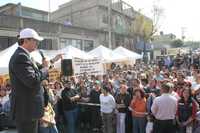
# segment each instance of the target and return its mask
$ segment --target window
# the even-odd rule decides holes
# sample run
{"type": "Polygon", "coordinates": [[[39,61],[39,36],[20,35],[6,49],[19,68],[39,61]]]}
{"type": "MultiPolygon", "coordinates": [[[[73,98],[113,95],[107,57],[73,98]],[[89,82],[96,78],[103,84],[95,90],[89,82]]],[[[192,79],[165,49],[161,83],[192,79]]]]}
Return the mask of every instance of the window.
{"type": "Polygon", "coordinates": [[[82,49],[82,43],[81,45],[82,41],[80,40],[72,40],[72,46],[78,48],[78,49],[82,49]]]}
{"type": "Polygon", "coordinates": [[[91,40],[85,40],[84,42],[84,46],[83,50],[87,52],[90,51],[94,48],[94,42],[91,40]]]}
{"type": "Polygon", "coordinates": [[[31,11],[27,10],[22,10],[22,16],[29,18],[33,18],[37,20],[46,21],[47,21],[48,15],[44,14],[31,11]]]}
{"type": "Polygon", "coordinates": [[[106,24],[108,24],[108,15],[107,14],[103,14],[102,17],[102,22],[106,24]]]}
{"type": "Polygon", "coordinates": [[[10,37],[0,36],[0,50],[3,50],[9,47],[17,42],[17,38],[15,37],[10,37]]]}
{"type": "Polygon", "coordinates": [[[60,40],[60,47],[61,49],[66,47],[70,45],[73,45],[71,46],[75,47],[79,49],[82,49],[82,41],[79,39],[63,38],[60,40]]]}
{"type": "Polygon", "coordinates": [[[115,22],[116,26],[122,26],[122,18],[120,16],[116,16],[115,20],[116,18],[115,22]]]}
{"type": "Polygon", "coordinates": [[[38,47],[39,49],[52,50],[53,48],[53,44],[51,39],[44,39],[41,43],[40,41],[40,45],[38,47]]]}

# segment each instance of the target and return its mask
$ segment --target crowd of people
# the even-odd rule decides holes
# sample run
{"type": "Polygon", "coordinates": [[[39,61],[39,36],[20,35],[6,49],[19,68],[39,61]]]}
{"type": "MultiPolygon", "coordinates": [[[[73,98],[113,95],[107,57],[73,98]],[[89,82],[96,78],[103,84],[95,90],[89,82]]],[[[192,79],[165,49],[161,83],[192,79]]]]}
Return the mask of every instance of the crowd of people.
{"type": "Polygon", "coordinates": [[[42,64],[37,63],[31,58],[30,53],[36,50],[38,46],[38,42],[44,39],[34,29],[26,28],[20,31],[18,38],[18,47],[12,56],[9,62],[9,76],[10,80],[0,86],[0,129],[12,127],[16,127],[18,133],[74,133],[83,132],[112,133],[186,133],[199,132],[199,120],[200,84],[199,58],[191,58],[179,54],[173,59],[167,56],[163,58],[155,63],[145,64],[142,62],[136,62],[134,66],[128,65],[117,65],[114,63],[111,64],[111,69],[108,69],[104,75],[88,75],[86,72],[78,76],[71,76],[61,75],[57,80],[50,80],[48,70],[52,64],[62,58],[62,54],[57,55],[48,62],[41,52],[42,60],[42,64]]]}
{"type": "MultiPolygon", "coordinates": [[[[198,115],[200,99],[200,76],[199,65],[194,63],[187,66],[186,68],[184,62],[178,66],[176,62],[171,65],[149,64],[148,65],[141,62],[131,66],[124,65],[123,67],[116,65],[111,69],[107,70],[106,74],[102,76],[87,75],[87,72],[80,76],[62,77],[55,81],[43,80],[42,85],[44,89],[45,107],[44,116],[40,119],[39,128],[39,133],[66,133],[78,133],[77,128],[83,132],[124,133],[184,133],[199,132],[199,119],[198,115]]],[[[15,123],[9,119],[10,104],[9,95],[12,88],[8,79],[6,83],[1,85],[0,90],[0,128],[15,127],[15,123]]]]}

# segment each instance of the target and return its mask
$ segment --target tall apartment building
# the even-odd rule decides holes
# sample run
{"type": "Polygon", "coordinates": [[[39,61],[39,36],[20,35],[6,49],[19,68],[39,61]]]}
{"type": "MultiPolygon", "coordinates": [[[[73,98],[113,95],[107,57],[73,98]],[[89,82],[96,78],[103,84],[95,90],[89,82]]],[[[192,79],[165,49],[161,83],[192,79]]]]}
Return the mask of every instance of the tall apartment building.
{"type": "Polygon", "coordinates": [[[114,48],[121,45],[128,48],[132,49],[134,44],[136,41],[133,37],[130,31],[130,27],[131,25],[134,21],[134,16],[136,12],[131,5],[128,4],[121,0],[71,0],[73,1],[71,1],[60,6],[58,10],[57,10],[51,14],[51,21],[58,23],[69,25],[82,27],[99,31],[100,32],[104,33],[104,36],[100,35],[99,38],[99,43],[108,47],[109,41],[109,26],[111,26],[112,37],[112,48],[114,48]],[[110,14],[109,11],[109,2],[112,1],[111,6],[111,12],[110,14]],[[109,16],[111,13],[111,25],[109,23],[109,16]]]}
{"type": "MultiPolygon", "coordinates": [[[[119,46],[123,46],[132,50],[135,48],[135,44],[141,40],[131,33],[130,27],[134,22],[134,17],[138,12],[133,9],[133,7],[121,0],[73,0],[60,6],[59,5],[59,9],[55,11],[50,14],[50,22],[47,21],[48,17],[48,12],[43,11],[23,6],[19,3],[20,4],[7,4],[0,7],[0,50],[4,49],[12,44],[16,41],[16,36],[21,29],[28,27],[33,28],[39,32],[45,39],[42,43],[41,47],[45,49],[59,49],[67,46],[72,45],[83,50],[88,51],[99,45],[103,45],[109,47],[109,30],[111,34],[111,47],[115,48],[119,46]]],[[[146,16],[145,18],[149,20],[146,16]]]]}
{"type": "Polygon", "coordinates": [[[97,31],[85,28],[72,26],[68,26],[58,23],[49,22],[47,21],[48,17],[48,12],[43,11],[23,6],[20,4],[13,4],[9,3],[0,7],[0,51],[10,46],[16,42],[17,40],[16,36],[22,28],[27,28],[25,27],[33,28],[38,32],[45,38],[40,46],[40,48],[45,49],[59,49],[64,47],[68,45],[72,45],[83,50],[88,51],[92,49],[97,45],[99,44],[97,39],[99,34],[97,31]],[[71,38],[65,45],[61,45],[63,39],[61,38],[71,38]],[[85,44],[84,47],[78,47],[82,45],[83,44],[85,44]]]}
{"type": "Polygon", "coordinates": [[[48,19],[48,12],[40,10],[35,9],[28,7],[22,6],[21,3],[16,4],[10,3],[7,4],[0,7],[0,14],[15,16],[19,16],[21,17],[33,19],[43,21],[47,21],[48,19]]]}

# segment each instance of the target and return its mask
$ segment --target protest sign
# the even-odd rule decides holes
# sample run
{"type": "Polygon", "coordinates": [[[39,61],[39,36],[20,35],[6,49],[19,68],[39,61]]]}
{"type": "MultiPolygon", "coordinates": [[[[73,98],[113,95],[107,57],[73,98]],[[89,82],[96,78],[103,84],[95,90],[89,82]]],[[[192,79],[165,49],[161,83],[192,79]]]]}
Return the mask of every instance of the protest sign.
{"type": "Polygon", "coordinates": [[[87,73],[89,75],[103,75],[103,65],[101,59],[97,58],[91,59],[85,59],[73,58],[73,59],[74,75],[77,76],[77,75],[81,75],[85,73],[87,73]]]}

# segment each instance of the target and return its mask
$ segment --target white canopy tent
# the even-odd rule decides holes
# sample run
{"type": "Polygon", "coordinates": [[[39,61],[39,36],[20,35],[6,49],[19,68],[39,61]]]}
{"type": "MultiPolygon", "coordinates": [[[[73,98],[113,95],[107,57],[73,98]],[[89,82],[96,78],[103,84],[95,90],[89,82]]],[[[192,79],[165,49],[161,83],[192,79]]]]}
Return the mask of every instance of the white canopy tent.
{"type": "MultiPolygon", "coordinates": [[[[82,59],[88,59],[93,57],[89,55],[83,51],[80,50],[76,48],[71,46],[67,46],[67,47],[60,50],[40,50],[42,51],[46,59],[49,60],[56,56],[58,54],[64,53],[64,59],[73,59],[74,57],[82,59]]],[[[0,67],[0,75],[8,74],[8,67],[11,56],[13,55],[15,51],[18,47],[18,43],[16,43],[6,49],[0,52],[0,62],[1,60],[0,67]]],[[[40,63],[42,62],[42,58],[38,50],[35,51],[31,53],[31,58],[32,56],[34,60],[40,63]]],[[[57,61],[55,65],[56,68],[60,68],[60,61],[57,61]]]]}
{"type": "Polygon", "coordinates": [[[136,60],[137,59],[142,59],[142,55],[136,53],[125,48],[121,46],[117,48],[114,50],[114,52],[124,56],[130,59],[136,60]]]}
{"type": "MultiPolygon", "coordinates": [[[[63,57],[63,59],[71,59],[76,58],[85,59],[89,59],[94,58],[85,52],[83,51],[82,51],[79,49],[69,45],[69,46],[66,47],[62,49],[58,50],[42,50],[45,56],[47,56],[49,60],[53,58],[57,55],[60,54],[64,54],[63,57]]],[[[61,63],[62,62],[58,61],[53,65],[57,68],[61,68],[61,63]]]]}
{"type": "Polygon", "coordinates": [[[83,51],[81,51],[81,50],[70,45],[71,46],[68,46],[60,50],[58,50],[58,53],[64,53],[65,55],[64,54],[64,59],[71,59],[76,58],[85,59],[89,59],[94,58],[92,56],[83,51]]]}
{"type": "Polygon", "coordinates": [[[117,53],[114,53],[112,50],[101,45],[100,46],[94,49],[87,53],[90,55],[94,57],[100,58],[102,59],[104,63],[115,62],[127,60],[128,59],[124,56],[117,53]]]}
{"type": "Polygon", "coordinates": [[[18,46],[18,43],[15,43],[15,44],[0,52],[0,62],[1,60],[0,67],[0,75],[7,74],[8,74],[8,69],[9,61],[11,57],[14,53],[18,46]]]}
{"type": "MultiPolygon", "coordinates": [[[[14,53],[17,48],[18,48],[18,43],[16,43],[6,49],[0,52],[0,62],[1,60],[0,67],[0,75],[7,74],[8,74],[8,70],[9,62],[11,57],[14,53]]],[[[40,63],[41,63],[42,59],[42,58],[38,51],[35,51],[31,53],[31,55],[34,59],[36,61],[40,63]]]]}

